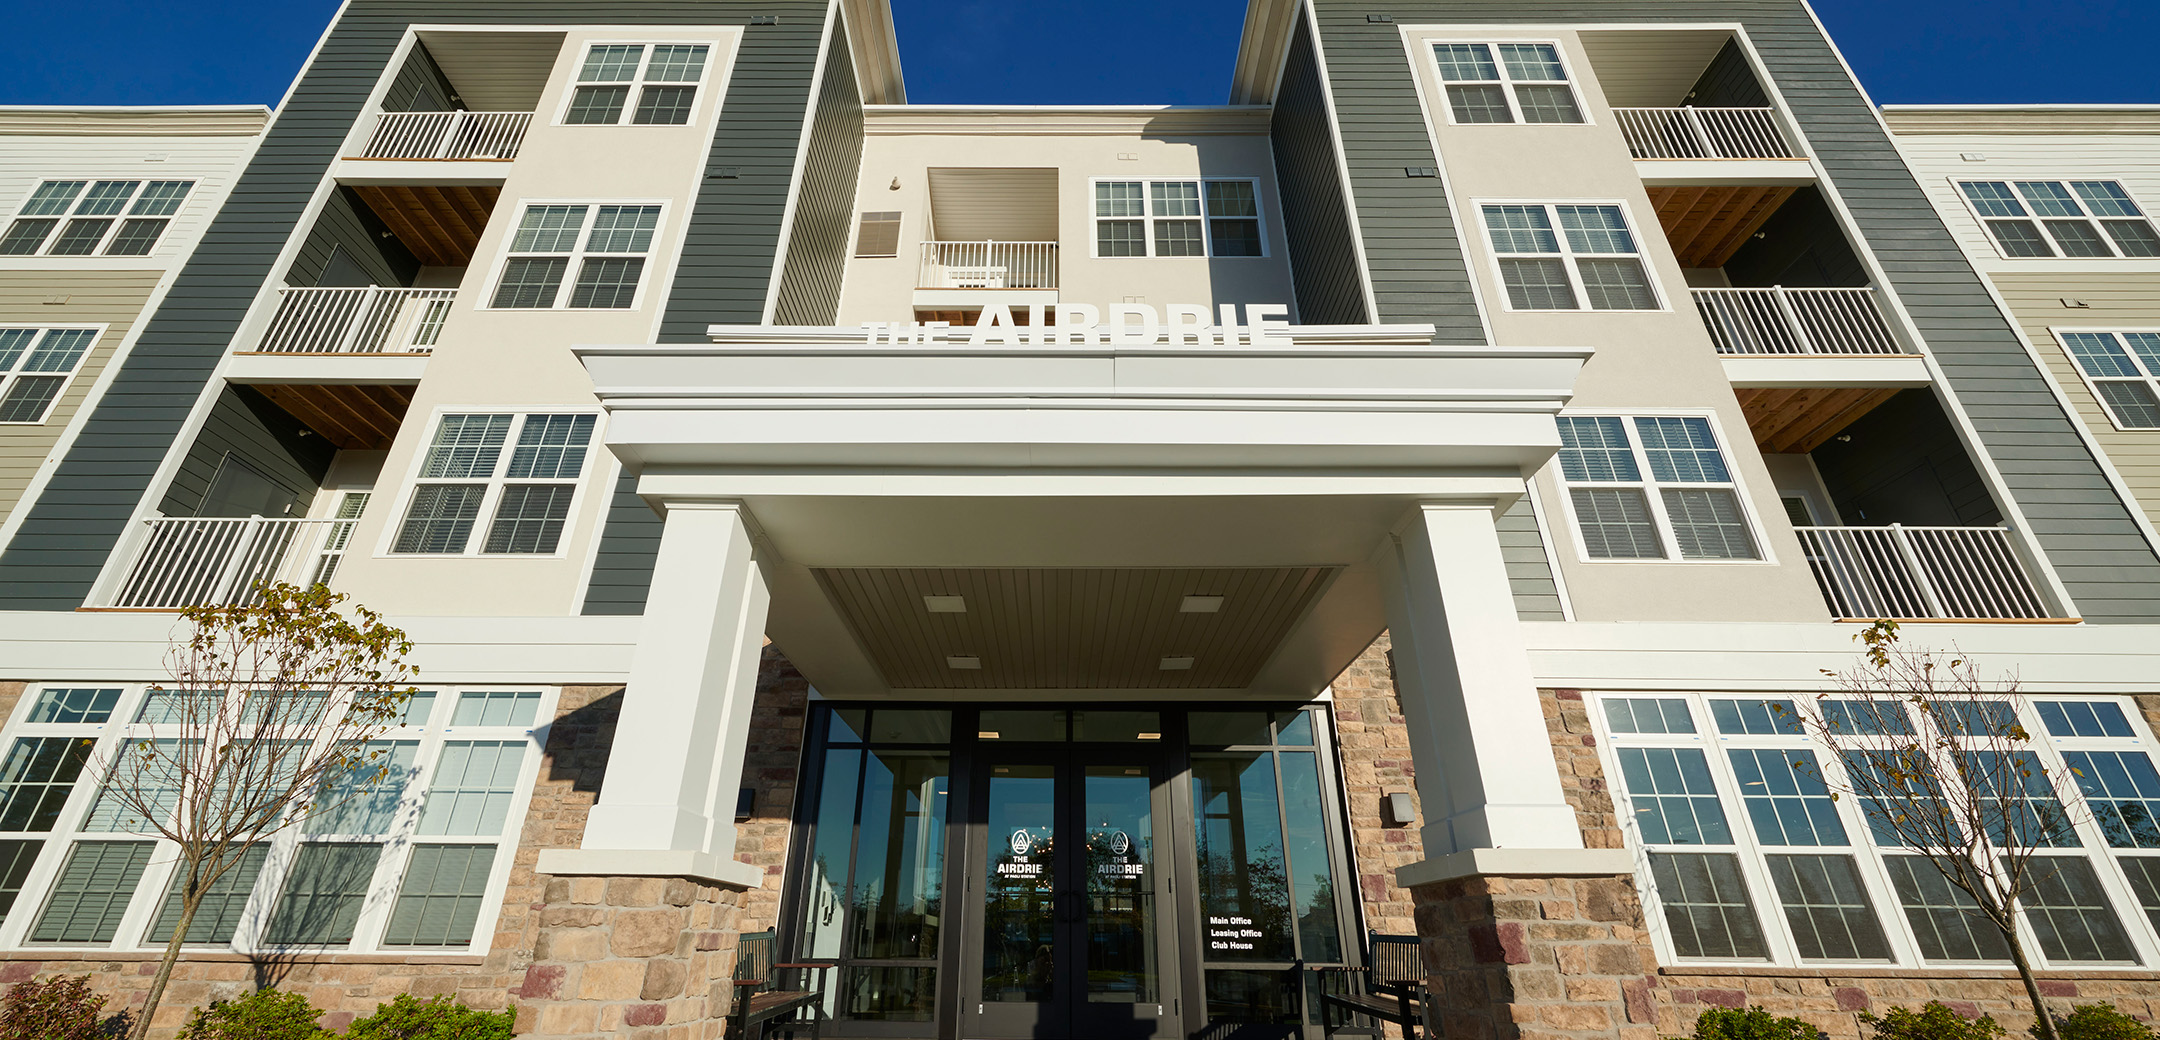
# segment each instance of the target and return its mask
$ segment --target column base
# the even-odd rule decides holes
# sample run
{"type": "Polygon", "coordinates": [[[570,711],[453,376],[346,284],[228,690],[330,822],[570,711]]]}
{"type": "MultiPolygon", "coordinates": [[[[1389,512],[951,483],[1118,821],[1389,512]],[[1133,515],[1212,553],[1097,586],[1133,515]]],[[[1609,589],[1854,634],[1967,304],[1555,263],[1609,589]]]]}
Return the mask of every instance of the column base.
{"type": "Polygon", "coordinates": [[[1623,849],[1585,849],[1481,848],[1444,854],[1396,868],[1397,884],[1406,889],[1474,876],[1537,877],[1596,877],[1634,874],[1634,855],[1623,849]]]}
{"type": "Polygon", "coordinates": [[[555,849],[541,849],[535,869],[539,873],[560,876],[587,876],[679,878],[736,889],[756,889],[762,887],[765,873],[761,868],[707,852],[688,850],[555,849]]]}

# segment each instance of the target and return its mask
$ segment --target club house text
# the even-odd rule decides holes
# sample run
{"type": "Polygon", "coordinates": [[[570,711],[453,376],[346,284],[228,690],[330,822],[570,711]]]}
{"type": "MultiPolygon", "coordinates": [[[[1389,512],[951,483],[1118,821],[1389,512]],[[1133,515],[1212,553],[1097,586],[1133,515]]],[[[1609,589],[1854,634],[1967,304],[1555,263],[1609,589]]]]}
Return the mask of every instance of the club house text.
{"type": "Polygon", "coordinates": [[[1251,927],[1253,923],[1251,918],[1239,916],[1212,916],[1208,917],[1209,933],[1209,948],[1217,950],[1228,950],[1249,951],[1255,948],[1253,941],[1262,937],[1261,931],[1251,927]]]}
{"type": "MultiPolygon", "coordinates": [[[[1109,305],[1107,322],[1101,309],[1092,304],[1023,305],[1029,322],[1017,323],[1011,305],[987,304],[968,331],[967,343],[972,346],[1146,346],[1164,342],[1169,346],[1288,347],[1288,307],[1284,304],[1245,304],[1241,323],[1238,304],[1222,304],[1212,313],[1207,305],[1171,304],[1163,312],[1148,304],[1126,303],[1109,305]]],[[[866,322],[861,324],[867,345],[905,346],[953,340],[951,322],[866,322]]]]}

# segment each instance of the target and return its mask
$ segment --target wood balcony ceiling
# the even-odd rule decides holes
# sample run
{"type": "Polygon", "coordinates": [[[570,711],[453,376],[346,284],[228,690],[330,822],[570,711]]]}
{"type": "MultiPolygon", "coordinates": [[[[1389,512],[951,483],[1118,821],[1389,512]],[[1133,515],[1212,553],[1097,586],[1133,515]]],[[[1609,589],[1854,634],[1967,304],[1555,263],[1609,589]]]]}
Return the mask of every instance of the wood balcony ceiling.
{"type": "Polygon", "coordinates": [[[408,385],[331,385],[257,384],[253,388],[341,450],[388,450],[410,405],[415,387],[408,385]]]}
{"type": "Polygon", "coordinates": [[[1810,453],[1899,392],[1901,387],[1825,387],[1821,388],[1736,388],[1735,392],[1759,448],[1766,453],[1810,453]]]}
{"type": "Polygon", "coordinates": [[[425,185],[356,185],[352,189],[423,265],[456,267],[469,266],[480,237],[499,198],[501,189],[494,186],[425,185]]]}
{"type": "Polygon", "coordinates": [[[1793,186],[1648,186],[1647,191],[1667,237],[1682,268],[1722,268],[1796,190],[1793,186]]]}

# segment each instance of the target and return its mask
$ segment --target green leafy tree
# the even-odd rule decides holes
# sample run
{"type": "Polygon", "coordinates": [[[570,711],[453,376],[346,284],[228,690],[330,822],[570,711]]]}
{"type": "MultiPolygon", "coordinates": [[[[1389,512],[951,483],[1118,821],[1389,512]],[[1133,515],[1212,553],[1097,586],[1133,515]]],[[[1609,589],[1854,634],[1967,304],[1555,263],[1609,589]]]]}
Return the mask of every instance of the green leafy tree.
{"type": "Polygon", "coordinates": [[[180,614],[186,630],[167,651],[168,683],[153,687],[144,713],[151,735],[121,744],[100,767],[108,776],[93,813],[106,813],[113,828],[157,833],[178,846],[178,916],[132,1032],[132,1040],[143,1040],[195,918],[212,886],[244,861],[250,849],[311,815],[326,813],[388,774],[390,751],[376,739],[402,717],[416,671],[403,660],[413,647],[403,632],[320,584],[309,587],[263,584],[250,604],[189,607],[180,614]]]}
{"type": "Polygon", "coordinates": [[[342,1036],[342,1040],[513,1040],[514,1011],[508,1009],[498,1012],[488,1012],[466,1007],[445,994],[426,1001],[402,994],[382,1006],[372,1015],[354,1021],[342,1036]]]}
{"type": "Polygon", "coordinates": [[[1692,1035],[1695,1040],[1819,1040],[1820,1032],[1800,1018],[1775,1016],[1760,1006],[1752,1006],[1745,1009],[1729,1008],[1708,1008],[1699,1015],[1692,1035]]]}
{"type": "Polygon", "coordinates": [[[1984,1015],[1969,1020],[1939,1001],[1930,1001],[1918,1011],[1903,1007],[1892,1007],[1881,1017],[1863,1011],[1860,1016],[1862,1022],[1873,1029],[1874,1040],[2006,1040],[2006,1030],[1990,1016],[1984,1015]]]}
{"type": "MultiPolygon", "coordinates": [[[[2106,1003],[2075,1005],[2071,1014],[2054,1022],[2056,1030],[2062,1040],[2154,1040],[2156,1034],[2151,1026],[2106,1003]]],[[[2037,1038],[2041,1035],[2038,1021],[2027,1031],[2037,1038]]]]}
{"type": "Polygon", "coordinates": [[[91,993],[88,975],[35,978],[16,984],[0,1002],[0,1040],[104,1040],[105,1032],[100,1020],[107,997],[91,993]]]}
{"type": "Polygon", "coordinates": [[[2019,901],[2053,878],[2048,859],[2035,854],[2052,847],[2077,846],[2076,822],[2060,795],[2077,784],[2074,772],[2048,768],[2020,720],[2030,713],[2014,678],[1987,680],[1969,658],[1904,647],[1894,621],[1876,621],[1856,637],[1865,647],[1862,666],[1843,673],[1824,670],[1839,689],[1817,697],[1824,710],[1800,714],[1798,722],[1841,765],[1837,776],[1801,760],[1793,766],[1818,778],[1835,797],[1853,796],[1884,843],[1902,847],[1970,899],[1966,913],[2000,938],[2024,984],[2041,1040],[2059,1040],[2017,926],[2019,901]]]}
{"type": "Polygon", "coordinates": [[[179,1032],[177,1040],[327,1040],[331,1035],[320,1028],[316,1021],[323,1013],[302,994],[261,989],[234,1000],[222,1000],[195,1009],[189,1021],[179,1032]]]}

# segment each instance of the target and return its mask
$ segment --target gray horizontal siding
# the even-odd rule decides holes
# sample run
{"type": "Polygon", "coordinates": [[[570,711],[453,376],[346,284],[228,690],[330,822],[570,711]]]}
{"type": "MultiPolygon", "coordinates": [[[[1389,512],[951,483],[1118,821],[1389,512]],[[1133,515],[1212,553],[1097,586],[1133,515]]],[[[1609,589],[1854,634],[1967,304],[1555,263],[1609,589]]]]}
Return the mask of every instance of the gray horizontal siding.
{"type": "Polygon", "coordinates": [[[1565,621],[1558,591],[1531,500],[1526,496],[1517,500],[1496,523],[1503,558],[1519,619],[1525,621],[1565,621]]]}
{"type": "MultiPolygon", "coordinates": [[[[249,165],[78,438],[0,559],[0,609],[70,610],[81,604],[134,508],[140,502],[261,286],[410,24],[581,24],[593,21],[593,4],[560,0],[353,0],[331,31],[249,165]]],[[[692,215],[664,323],[664,340],[694,340],[711,321],[755,321],[762,310],[826,6],[816,0],[636,0],[605,5],[608,23],[670,25],[746,24],[753,15],[776,15],[779,24],[749,28],[737,59],[709,162],[742,170],[739,180],[707,180],[692,215]]]]}
{"type": "MultiPolygon", "coordinates": [[[[2160,621],[2160,561],[2132,518],[2031,359],[1801,3],[1791,0],[1411,0],[1388,8],[1398,24],[1741,22],[1859,227],[1948,377],[1949,390],[1960,403],[2082,616],[2100,622],[2160,621]]],[[[1396,184],[1401,222],[1390,226],[1382,241],[1401,249],[1409,221],[1427,230],[1439,219],[1425,186],[1400,180],[1403,157],[1430,151],[1396,25],[1366,23],[1367,4],[1314,0],[1370,256],[1378,215],[1366,211],[1366,191],[1396,184]]],[[[1464,277],[1452,234],[1424,246],[1422,266],[1412,258],[1389,262],[1387,280],[1410,281],[1419,269],[1442,272],[1441,285],[1464,277]]],[[[1413,320],[1382,297],[1382,320],[1413,320]]],[[[1373,256],[1376,293],[1383,281],[1381,259],[1373,256]]]]}
{"type": "Polygon", "coordinates": [[[1301,18],[1295,31],[1271,119],[1271,138],[1300,324],[1363,324],[1369,320],[1338,153],[1333,137],[1324,88],[1309,23],[1301,18]]]}

